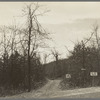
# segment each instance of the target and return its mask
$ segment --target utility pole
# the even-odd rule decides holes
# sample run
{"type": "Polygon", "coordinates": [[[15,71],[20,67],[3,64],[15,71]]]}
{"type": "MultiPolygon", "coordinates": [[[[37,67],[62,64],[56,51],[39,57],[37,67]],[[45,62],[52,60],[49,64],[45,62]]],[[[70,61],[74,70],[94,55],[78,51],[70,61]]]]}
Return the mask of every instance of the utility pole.
{"type": "Polygon", "coordinates": [[[84,48],[85,50],[85,45],[83,41],[82,42],[82,52],[83,50],[82,55],[82,59],[83,57],[82,64],[82,69],[81,69],[83,72],[83,84],[85,88],[85,70],[86,72],[85,65],[85,53],[84,48]]]}

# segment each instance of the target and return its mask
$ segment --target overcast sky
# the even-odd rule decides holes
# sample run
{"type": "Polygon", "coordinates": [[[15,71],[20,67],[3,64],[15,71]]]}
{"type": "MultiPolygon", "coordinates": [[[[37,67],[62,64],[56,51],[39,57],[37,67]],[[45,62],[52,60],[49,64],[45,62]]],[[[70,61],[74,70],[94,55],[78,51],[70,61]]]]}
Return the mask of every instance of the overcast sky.
{"type": "MultiPolygon", "coordinates": [[[[66,45],[69,49],[72,49],[74,45],[73,42],[76,42],[78,39],[79,41],[86,37],[90,36],[92,30],[92,26],[96,21],[99,25],[100,21],[100,2],[39,2],[40,5],[43,5],[42,10],[47,9],[51,11],[41,17],[39,17],[39,21],[48,32],[53,33],[52,37],[54,41],[54,43],[49,43],[51,47],[56,47],[59,52],[63,55],[65,56],[65,54],[66,50],[64,46],[66,45]]],[[[0,25],[7,25],[12,24],[13,20],[15,20],[19,23],[22,21],[24,20],[19,20],[22,12],[22,9],[25,4],[28,4],[32,2],[0,2],[0,25]]]]}

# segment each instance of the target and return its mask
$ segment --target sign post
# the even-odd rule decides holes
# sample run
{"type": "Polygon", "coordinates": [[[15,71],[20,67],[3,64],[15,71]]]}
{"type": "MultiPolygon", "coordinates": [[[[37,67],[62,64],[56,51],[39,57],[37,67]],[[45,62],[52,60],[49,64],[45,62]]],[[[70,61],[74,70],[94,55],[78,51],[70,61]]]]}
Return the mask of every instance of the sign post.
{"type": "Polygon", "coordinates": [[[85,73],[86,69],[85,68],[81,68],[83,80],[83,85],[85,88],[85,73]]]}
{"type": "Polygon", "coordinates": [[[97,72],[90,72],[90,76],[92,76],[93,77],[92,82],[92,86],[96,85],[94,84],[95,82],[94,78],[99,75],[98,74],[97,72]]]}

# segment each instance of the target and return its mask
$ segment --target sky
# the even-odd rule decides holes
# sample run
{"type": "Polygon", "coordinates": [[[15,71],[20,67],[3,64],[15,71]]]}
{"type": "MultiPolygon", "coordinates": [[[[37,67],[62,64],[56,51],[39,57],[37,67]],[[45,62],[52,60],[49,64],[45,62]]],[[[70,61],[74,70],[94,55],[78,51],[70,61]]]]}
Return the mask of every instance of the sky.
{"type": "MultiPolygon", "coordinates": [[[[65,47],[66,45],[70,51],[71,50],[72,50],[74,46],[74,43],[78,42],[76,41],[81,41],[82,39],[90,36],[91,34],[93,24],[96,23],[100,24],[100,2],[37,2],[41,5],[41,10],[46,10],[44,9],[51,10],[42,16],[38,18],[38,19],[41,24],[45,29],[47,31],[50,33],[53,40],[53,42],[49,41],[48,44],[50,45],[51,49],[54,47],[58,50],[61,55],[62,58],[64,58],[68,56],[69,55],[65,47]]],[[[32,2],[0,2],[0,25],[9,25],[13,23],[16,20],[17,23],[23,23],[24,21],[25,20],[21,18],[22,12],[22,8],[26,5],[24,4],[29,4],[32,2]]],[[[41,49],[45,54],[46,50],[49,52],[51,50],[46,49],[41,49]]]]}

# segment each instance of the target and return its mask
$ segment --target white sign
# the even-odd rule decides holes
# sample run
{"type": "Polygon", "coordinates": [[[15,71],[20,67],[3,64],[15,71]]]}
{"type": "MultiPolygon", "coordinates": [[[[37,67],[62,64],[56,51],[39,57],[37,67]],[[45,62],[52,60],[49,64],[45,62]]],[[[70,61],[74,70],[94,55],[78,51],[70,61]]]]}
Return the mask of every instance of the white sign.
{"type": "Polygon", "coordinates": [[[87,69],[82,68],[81,70],[85,71],[87,69]]]}
{"type": "Polygon", "coordinates": [[[98,73],[96,72],[90,72],[90,76],[98,76],[98,73]]]}
{"type": "Polygon", "coordinates": [[[70,74],[66,74],[66,78],[71,78],[71,75],[70,74]]]}

